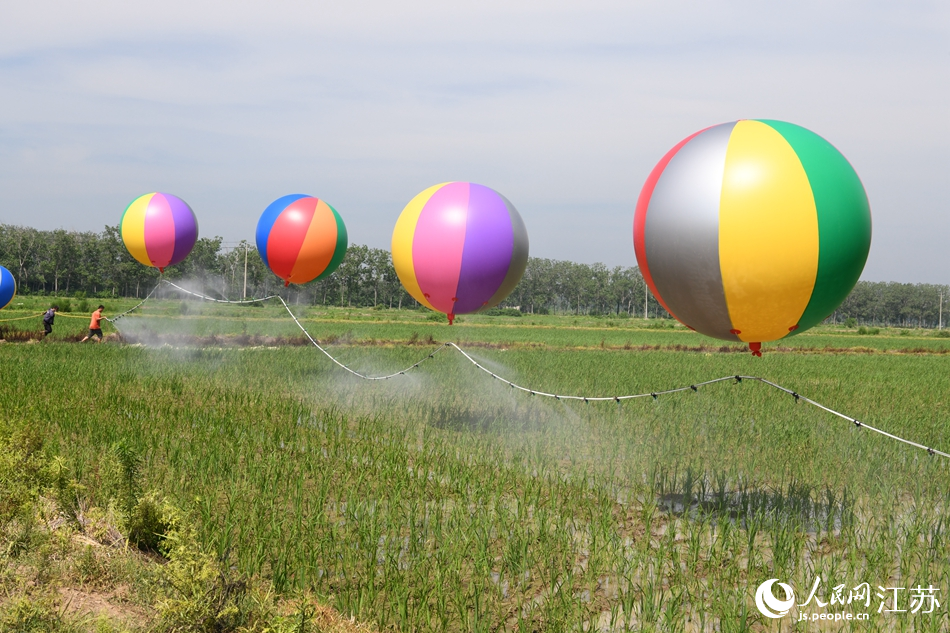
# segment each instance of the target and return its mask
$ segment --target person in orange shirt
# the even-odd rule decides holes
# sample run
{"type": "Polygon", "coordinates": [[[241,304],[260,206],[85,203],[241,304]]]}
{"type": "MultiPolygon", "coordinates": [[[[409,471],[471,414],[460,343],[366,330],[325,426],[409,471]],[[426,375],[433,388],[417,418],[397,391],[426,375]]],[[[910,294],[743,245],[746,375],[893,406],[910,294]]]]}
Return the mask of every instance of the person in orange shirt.
{"type": "Polygon", "coordinates": [[[103,333],[101,327],[102,311],[105,307],[103,305],[99,305],[96,311],[92,312],[89,330],[89,334],[80,341],[85,342],[94,336],[98,338],[98,343],[101,343],[103,339],[103,333]]]}

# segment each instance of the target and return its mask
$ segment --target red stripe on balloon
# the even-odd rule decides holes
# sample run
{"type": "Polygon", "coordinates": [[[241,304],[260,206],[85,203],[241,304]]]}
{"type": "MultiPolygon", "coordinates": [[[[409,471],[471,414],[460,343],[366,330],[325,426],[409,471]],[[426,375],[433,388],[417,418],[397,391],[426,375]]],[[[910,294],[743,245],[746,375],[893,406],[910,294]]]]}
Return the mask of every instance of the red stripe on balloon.
{"type": "Polygon", "coordinates": [[[633,238],[636,257],[644,280],[650,290],[661,305],[672,315],[676,318],[660,295],[654,283],[650,272],[645,249],[645,222],[650,201],[657,183],[668,164],[676,153],[692,139],[709,128],[709,126],[687,137],[671,149],[658,163],[650,173],[641,191],[636,207],[633,231],[633,238]]]}
{"type": "Polygon", "coordinates": [[[276,218],[269,234],[267,244],[267,253],[268,263],[272,271],[280,278],[289,281],[313,217],[318,201],[315,197],[306,197],[297,200],[288,205],[276,218]]]}

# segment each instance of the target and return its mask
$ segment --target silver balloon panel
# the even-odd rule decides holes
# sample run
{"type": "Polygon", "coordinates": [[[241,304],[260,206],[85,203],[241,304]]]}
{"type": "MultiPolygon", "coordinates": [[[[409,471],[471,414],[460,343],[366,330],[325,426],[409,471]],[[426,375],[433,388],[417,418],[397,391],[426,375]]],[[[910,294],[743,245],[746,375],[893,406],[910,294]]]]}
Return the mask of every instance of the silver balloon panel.
{"type": "Polygon", "coordinates": [[[713,126],[693,138],[674,155],[656,183],[646,214],[644,229],[647,264],[657,290],[676,318],[693,329],[716,338],[739,341],[738,336],[729,332],[732,328],[724,291],[719,258],[719,227],[720,195],[729,140],[735,122],[713,126]]]}

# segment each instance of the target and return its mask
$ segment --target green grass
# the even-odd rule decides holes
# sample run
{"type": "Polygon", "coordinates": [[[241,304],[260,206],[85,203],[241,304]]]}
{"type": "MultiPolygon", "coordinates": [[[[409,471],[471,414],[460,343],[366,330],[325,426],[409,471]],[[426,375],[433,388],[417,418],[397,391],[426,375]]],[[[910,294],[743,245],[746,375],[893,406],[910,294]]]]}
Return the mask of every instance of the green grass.
{"type": "MultiPolygon", "coordinates": [[[[521,317],[462,315],[451,328],[428,310],[317,307],[290,305],[311,333],[320,340],[360,343],[429,340],[552,348],[636,348],[647,346],[744,351],[747,346],[708,338],[669,320],[559,315],[525,315],[521,317]]],[[[116,324],[133,340],[176,342],[166,337],[240,337],[245,336],[299,338],[301,333],[280,304],[273,301],[260,305],[238,306],[164,299],[153,301],[116,324]]],[[[764,345],[765,352],[798,350],[950,354],[950,338],[935,330],[884,328],[847,329],[842,326],[820,326],[799,335],[764,345]]],[[[78,312],[59,314],[51,340],[72,340],[86,334],[88,314],[78,312]]],[[[50,298],[25,297],[0,313],[6,319],[38,314],[52,302],[50,298]]],[[[34,318],[0,323],[0,328],[34,332],[37,337],[43,332],[39,315],[34,318]]],[[[107,318],[133,307],[139,301],[130,299],[106,300],[107,318]]],[[[116,331],[112,324],[104,323],[106,333],[116,331]]]]}
{"type": "MultiPolygon", "coordinates": [[[[145,487],[164,492],[193,519],[202,546],[232,560],[241,572],[270,579],[277,591],[310,590],[348,614],[388,629],[430,631],[644,629],[667,630],[757,630],[770,627],[751,601],[757,584],[776,577],[806,594],[818,573],[828,585],[935,586],[950,591],[950,548],[945,529],[950,480],[950,461],[898,444],[754,383],[723,383],[687,393],[615,404],[556,401],[519,393],[480,372],[447,349],[406,377],[371,384],[346,375],[311,347],[266,348],[82,346],[54,342],[0,345],[0,416],[40,427],[94,496],[106,451],[121,440],[140,457],[145,487]]],[[[940,353],[766,353],[763,358],[709,351],[624,350],[641,345],[698,347],[699,336],[681,329],[651,329],[643,321],[558,317],[468,317],[452,328],[427,321],[420,311],[306,310],[307,325],[319,338],[339,337],[330,350],[355,370],[388,374],[423,358],[435,345],[393,343],[432,338],[461,341],[486,367],[519,384],[556,393],[613,396],[675,387],[725,375],[758,374],[885,430],[945,450],[950,449],[946,412],[950,404],[950,357],[940,353]]],[[[179,302],[159,304],[136,323],[179,332],[294,334],[276,308],[217,307],[176,317],[179,302]]],[[[905,344],[912,335],[857,335],[826,328],[788,340],[814,348],[871,348],[892,338],[905,344]]],[[[872,600],[871,630],[946,630],[950,623],[946,605],[933,614],[881,614],[872,600]]],[[[923,336],[910,344],[942,353],[948,340],[923,336]]]]}

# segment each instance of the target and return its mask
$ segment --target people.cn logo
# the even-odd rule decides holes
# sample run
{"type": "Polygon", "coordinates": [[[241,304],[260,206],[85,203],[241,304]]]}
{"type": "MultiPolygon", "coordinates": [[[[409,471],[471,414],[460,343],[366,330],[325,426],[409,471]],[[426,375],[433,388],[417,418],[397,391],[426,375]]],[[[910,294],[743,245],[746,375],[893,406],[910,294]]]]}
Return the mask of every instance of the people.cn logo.
{"type": "Polygon", "coordinates": [[[777,583],[784,590],[786,599],[781,601],[775,597],[772,591],[772,587],[777,581],[777,579],[770,579],[759,585],[755,594],[755,602],[758,609],[765,617],[776,619],[786,616],[795,602],[794,594],[791,586],[784,583],[777,583]]]}

